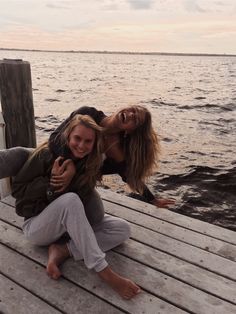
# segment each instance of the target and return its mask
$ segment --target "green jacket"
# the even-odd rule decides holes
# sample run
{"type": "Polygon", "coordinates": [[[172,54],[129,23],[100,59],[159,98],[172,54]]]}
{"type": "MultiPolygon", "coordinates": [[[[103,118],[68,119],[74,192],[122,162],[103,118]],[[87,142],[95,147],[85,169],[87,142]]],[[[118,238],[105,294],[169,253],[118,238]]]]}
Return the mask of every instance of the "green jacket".
{"type": "Polygon", "coordinates": [[[63,193],[54,193],[54,195],[48,195],[49,187],[52,165],[53,167],[54,160],[48,148],[44,148],[41,152],[30,157],[19,172],[16,177],[13,178],[12,187],[12,194],[16,199],[16,213],[20,216],[22,216],[26,219],[37,215],[44,210],[45,207],[56,198],[61,195],[68,192],[73,192],[79,195],[82,201],[86,201],[87,196],[91,190],[86,187],[78,189],[78,181],[80,176],[83,172],[85,160],[80,160],[76,166],[77,172],[69,186],[63,193]]]}

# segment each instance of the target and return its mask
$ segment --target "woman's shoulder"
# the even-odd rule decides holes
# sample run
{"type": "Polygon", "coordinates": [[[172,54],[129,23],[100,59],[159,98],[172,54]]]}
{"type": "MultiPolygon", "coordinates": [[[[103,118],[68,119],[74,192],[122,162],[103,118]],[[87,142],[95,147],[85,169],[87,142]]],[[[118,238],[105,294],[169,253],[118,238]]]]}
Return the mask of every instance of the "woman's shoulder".
{"type": "Polygon", "coordinates": [[[44,147],[40,149],[38,149],[36,148],[32,153],[30,157],[29,156],[29,160],[31,159],[33,161],[37,161],[41,163],[48,163],[52,161],[53,157],[53,156],[49,148],[48,147],[44,147]]]}
{"type": "Polygon", "coordinates": [[[98,110],[94,107],[84,106],[79,108],[71,114],[71,118],[75,115],[77,114],[88,115],[94,119],[97,124],[100,124],[101,120],[103,120],[106,116],[103,111],[99,110],[98,110]]]}

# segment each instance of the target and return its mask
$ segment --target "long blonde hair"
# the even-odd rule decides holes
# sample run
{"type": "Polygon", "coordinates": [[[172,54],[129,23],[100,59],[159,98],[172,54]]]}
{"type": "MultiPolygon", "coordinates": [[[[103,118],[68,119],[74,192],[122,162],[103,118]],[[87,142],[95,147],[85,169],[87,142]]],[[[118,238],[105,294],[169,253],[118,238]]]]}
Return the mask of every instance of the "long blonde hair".
{"type": "Polygon", "coordinates": [[[125,137],[123,141],[124,151],[126,162],[126,178],[127,182],[132,190],[142,193],[144,188],[145,181],[153,172],[157,167],[158,162],[160,153],[160,142],[159,138],[157,134],[154,130],[152,126],[152,119],[151,114],[145,107],[141,106],[132,106],[136,111],[143,115],[143,119],[142,124],[137,127],[133,132],[129,134],[125,137]]]}
{"type": "Polygon", "coordinates": [[[103,128],[96,124],[96,123],[90,116],[86,115],[77,114],[71,119],[62,134],[62,143],[68,146],[68,142],[70,134],[77,125],[81,124],[88,128],[94,130],[95,134],[95,142],[92,151],[89,153],[83,166],[84,170],[80,177],[79,184],[79,188],[83,186],[84,187],[88,185],[89,188],[93,188],[96,184],[96,182],[99,176],[100,170],[102,163],[102,148],[103,144],[102,139],[102,132],[103,128]]]}
{"type": "MultiPolygon", "coordinates": [[[[96,123],[89,115],[83,115],[77,114],[66,124],[64,131],[60,135],[60,146],[68,148],[68,141],[71,133],[75,127],[81,124],[88,128],[94,130],[95,134],[95,140],[94,145],[92,150],[84,160],[84,164],[80,165],[82,172],[80,176],[79,184],[77,185],[78,189],[82,189],[86,191],[93,188],[96,184],[97,179],[99,178],[100,170],[102,163],[102,148],[103,144],[102,139],[102,132],[103,128],[96,124],[96,123]]],[[[49,143],[50,142],[46,141],[37,148],[34,151],[30,158],[32,158],[35,154],[39,154],[45,149],[49,149],[49,143]]]]}

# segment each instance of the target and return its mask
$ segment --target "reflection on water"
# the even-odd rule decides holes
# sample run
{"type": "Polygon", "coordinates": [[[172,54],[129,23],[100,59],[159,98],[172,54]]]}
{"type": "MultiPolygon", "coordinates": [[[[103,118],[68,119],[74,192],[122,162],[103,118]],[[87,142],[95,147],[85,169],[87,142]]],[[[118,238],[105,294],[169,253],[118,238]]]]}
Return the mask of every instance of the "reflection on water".
{"type": "MultiPolygon", "coordinates": [[[[21,58],[31,63],[34,100],[38,143],[42,142],[49,134],[70,112],[83,105],[95,106],[108,114],[128,104],[141,104],[147,106],[152,113],[154,126],[162,139],[162,154],[160,166],[157,173],[150,179],[150,185],[153,191],[164,197],[173,197],[178,201],[172,210],[232,229],[236,231],[236,198],[235,194],[236,170],[236,161],[235,157],[236,149],[236,58],[232,57],[161,56],[145,55],[84,54],[0,51],[0,58],[21,58]]],[[[123,188],[114,183],[112,188],[121,192],[123,188]]]]}

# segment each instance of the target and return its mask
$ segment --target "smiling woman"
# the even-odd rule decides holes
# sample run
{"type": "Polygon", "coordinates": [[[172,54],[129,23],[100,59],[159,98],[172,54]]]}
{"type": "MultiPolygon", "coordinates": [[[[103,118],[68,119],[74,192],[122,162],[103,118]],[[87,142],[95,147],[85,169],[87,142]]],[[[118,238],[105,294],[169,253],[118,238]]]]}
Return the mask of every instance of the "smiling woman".
{"type": "Polygon", "coordinates": [[[68,141],[68,146],[74,157],[78,159],[81,159],[87,155],[92,151],[94,145],[95,139],[95,135],[93,130],[86,127],[87,126],[81,125],[77,125],[70,134],[68,141]]]}
{"type": "Polygon", "coordinates": [[[12,188],[12,194],[16,199],[16,210],[17,214],[24,217],[25,221],[22,228],[25,236],[31,243],[41,246],[49,245],[49,257],[47,267],[47,274],[54,279],[58,279],[61,275],[59,267],[64,260],[72,255],[75,260],[83,260],[88,269],[94,269],[98,275],[102,279],[124,298],[130,299],[140,292],[140,288],[132,281],[120,276],[111,269],[106,260],[104,252],[111,249],[125,241],[130,236],[130,228],[127,222],[122,219],[105,215],[101,199],[94,189],[101,164],[101,129],[90,116],[76,114],[67,124],[60,136],[60,142],[69,158],[65,159],[60,156],[55,159],[47,143],[38,148],[26,162],[13,181],[12,188]],[[66,232],[70,238],[65,244],[55,244],[66,232]],[[92,215],[99,211],[99,218],[95,221],[91,219],[88,203],[92,209],[92,215]],[[67,180],[60,180],[66,174],[67,180]]]}

